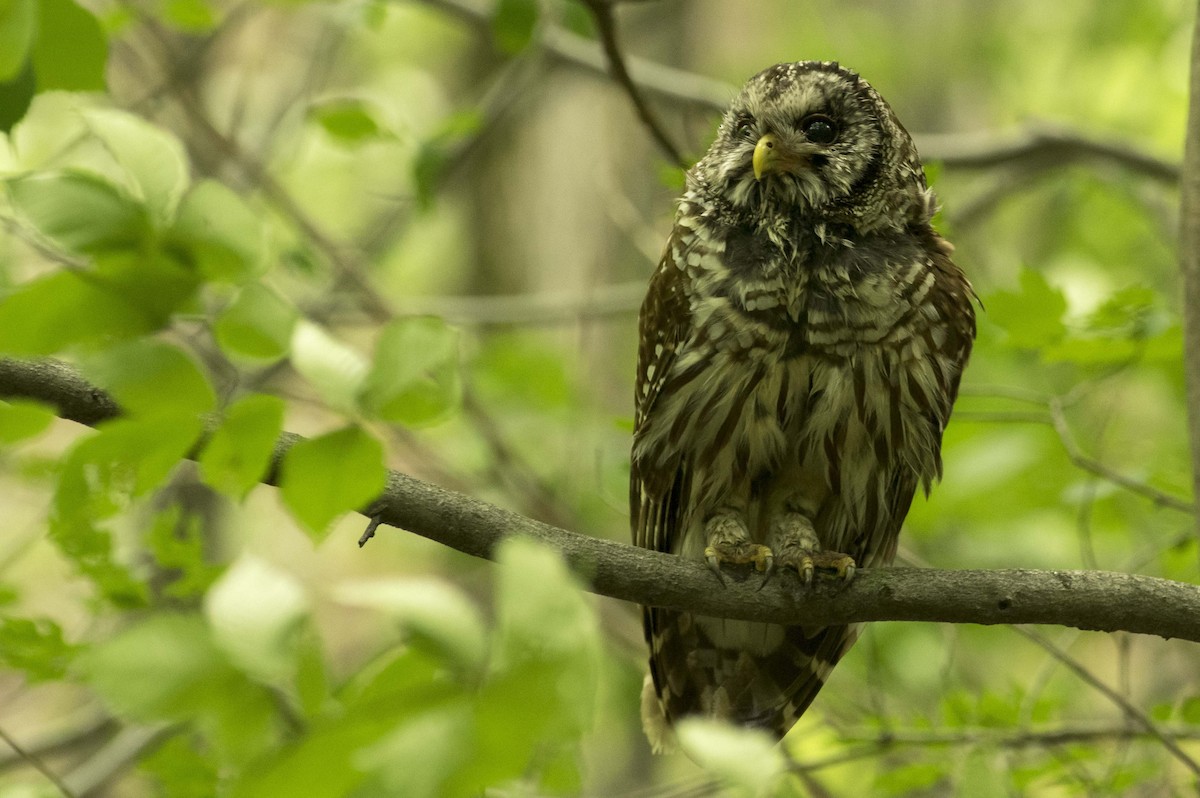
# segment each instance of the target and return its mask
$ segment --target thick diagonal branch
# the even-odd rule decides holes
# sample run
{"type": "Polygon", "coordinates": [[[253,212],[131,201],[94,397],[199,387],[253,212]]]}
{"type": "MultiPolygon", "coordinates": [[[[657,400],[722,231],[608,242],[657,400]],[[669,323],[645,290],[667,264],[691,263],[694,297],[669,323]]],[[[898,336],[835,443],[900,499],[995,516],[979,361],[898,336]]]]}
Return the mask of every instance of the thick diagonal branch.
{"type": "MultiPolygon", "coordinates": [[[[559,549],[593,592],[619,599],[715,616],[793,624],[819,624],[895,620],[990,624],[1013,623],[1054,624],[1099,631],[1125,631],[1200,642],[1200,587],[1146,576],[1096,571],[883,569],[860,572],[849,585],[820,584],[815,590],[803,590],[791,575],[779,576],[764,585],[760,575],[728,580],[724,589],[702,563],[560,529],[397,472],[390,472],[386,490],[372,508],[382,521],[475,556],[489,558],[503,539],[517,535],[531,536],[559,549]]],[[[55,407],[63,418],[94,425],[120,414],[113,400],[61,362],[0,360],[0,398],[34,398],[55,407]]],[[[276,484],[279,464],[300,437],[286,432],[275,445],[273,467],[263,481],[276,484]]]]}

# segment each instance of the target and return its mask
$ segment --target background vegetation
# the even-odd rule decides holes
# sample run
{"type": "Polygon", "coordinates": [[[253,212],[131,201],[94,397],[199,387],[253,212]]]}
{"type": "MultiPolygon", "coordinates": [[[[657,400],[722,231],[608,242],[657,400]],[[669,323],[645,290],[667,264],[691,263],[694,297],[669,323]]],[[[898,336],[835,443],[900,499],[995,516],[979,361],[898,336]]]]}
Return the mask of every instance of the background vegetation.
{"type": "MultiPolygon", "coordinates": [[[[1120,634],[922,624],[874,624],[778,752],[753,736],[701,725],[685,741],[692,756],[650,757],[637,717],[644,653],[637,607],[584,594],[556,556],[525,541],[507,544],[492,565],[391,528],[360,551],[361,507],[380,491],[385,465],[569,529],[623,541],[637,305],[666,235],[682,176],[605,71],[592,4],[571,0],[138,0],[5,0],[0,3],[0,288],[0,354],[67,358],[116,397],[128,414],[92,432],[26,400],[0,404],[0,795],[503,795],[684,796],[722,793],[833,796],[1192,795],[1200,768],[1200,677],[1193,644],[1120,634]],[[279,489],[258,484],[280,429],[310,436],[285,462],[279,489]],[[212,411],[222,420],[198,464],[182,463],[212,411]]],[[[1200,553],[1193,530],[1175,238],[1193,4],[1177,0],[1013,0],[1004,4],[815,0],[629,0],[614,8],[620,41],[649,105],[689,163],[707,147],[720,107],[744,78],[777,60],[837,59],[867,76],[916,135],[945,208],[940,221],[984,302],[978,345],[945,446],[946,481],[909,515],[901,560],[935,568],[1107,568],[1197,582],[1200,553]]]]}

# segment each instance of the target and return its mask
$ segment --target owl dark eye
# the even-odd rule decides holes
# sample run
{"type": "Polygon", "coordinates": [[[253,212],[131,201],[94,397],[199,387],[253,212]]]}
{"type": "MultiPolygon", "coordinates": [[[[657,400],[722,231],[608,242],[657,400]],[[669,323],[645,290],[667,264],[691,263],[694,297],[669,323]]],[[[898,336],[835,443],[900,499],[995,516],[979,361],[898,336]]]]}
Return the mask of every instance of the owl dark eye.
{"type": "Polygon", "coordinates": [[[754,126],[754,118],[747,114],[743,114],[738,117],[734,126],[734,131],[737,136],[747,138],[752,135],[754,126]]]}
{"type": "Polygon", "coordinates": [[[823,145],[832,144],[838,138],[839,130],[836,122],[829,117],[822,114],[813,114],[801,119],[800,128],[810,142],[823,145]]]}

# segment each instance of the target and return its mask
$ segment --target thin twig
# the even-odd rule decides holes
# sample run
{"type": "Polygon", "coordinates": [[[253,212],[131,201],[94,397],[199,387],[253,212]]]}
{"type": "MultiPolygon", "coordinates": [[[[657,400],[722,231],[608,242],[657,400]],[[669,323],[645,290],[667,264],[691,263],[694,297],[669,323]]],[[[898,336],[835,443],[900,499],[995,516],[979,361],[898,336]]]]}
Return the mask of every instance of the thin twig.
{"type": "Polygon", "coordinates": [[[689,166],[678,148],[664,130],[660,121],[647,104],[638,85],[632,79],[617,41],[616,25],[611,5],[601,0],[583,0],[595,19],[602,48],[608,61],[609,70],[613,78],[630,99],[638,116],[660,148],[678,168],[686,170],[689,166]]]}
{"type": "MultiPolygon", "coordinates": [[[[1027,128],[1005,133],[915,133],[914,138],[925,160],[939,162],[951,169],[975,169],[1009,165],[1026,164],[1038,171],[1052,170],[1076,162],[1105,163],[1165,184],[1175,184],[1180,178],[1179,166],[1124,142],[1095,137],[1082,131],[1036,123],[1027,128]]],[[[737,92],[737,87],[725,82],[637,57],[628,57],[626,67],[631,80],[642,94],[715,113],[722,113],[737,92]]],[[[563,62],[599,75],[608,74],[609,66],[601,46],[593,41],[552,24],[543,25],[540,46],[563,62]]],[[[472,26],[483,35],[491,35],[491,5],[475,0],[419,0],[424,4],[449,14],[472,26]]]]}
{"type": "Polygon", "coordinates": [[[1159,506],[1190,514],[1196,512],[1194,504],[1116,471],[1106,465],[1083,454],[1075,441],[1065,417],[1060,400],[1052,399],[1049,404],[1050,415],[1053,427],[1061,442],[1068,457],[1073,464],[1082,469],[1124,488],[1129,491],[1149,499],[1159,506]]]}
{"type": "Polygon", "coordinates": [[[1139,725],[1155,738],[1159,740],[1170,753],[1196,775],[1200,778],[1200,765],[1178,746],[1177,741],[1162,729],[1141,710],[1118,692],[1114,690],[1040,634],[1035,631],[1014,626],[1014,630],[1039,646],[1070,670],[1078,677],[1090,685],[1118,707],[1129,720],[1139,725]]]}
{"type": "Polygon", "coordinates": [[[77,798],[76,793],[71,790],[58,775],[43,762],[37,755],[21,746],[6,732],[0,727],[0,738],[23,760],[38,771],[60,791],[67,798],[77,798]]]}

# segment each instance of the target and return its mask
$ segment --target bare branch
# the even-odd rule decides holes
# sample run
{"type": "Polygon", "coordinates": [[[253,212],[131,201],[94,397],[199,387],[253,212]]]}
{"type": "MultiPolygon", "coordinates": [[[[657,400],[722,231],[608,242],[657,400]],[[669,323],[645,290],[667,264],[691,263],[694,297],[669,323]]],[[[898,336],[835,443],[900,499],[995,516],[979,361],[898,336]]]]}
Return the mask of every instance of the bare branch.
{"type": "MultiPolygon", "coordinates": [[[[765,582],[759,575],[728,579],[722,590],[703,563],[563,530],[394,471],[389,473],[387,488],[369,510],[384,523],[415,533],[476,557],[490,558],[501,540],[518,535],[532,537],[558,549],[593,592],[628,601],[720,617],[788,624],[823,624],[894,620],[989,624],[1055,624],[1097,631],[1125,631],[1200,642],[1200,586],[1146,576],[1098,571],[877,569],[861,571],[849,585],[823,583],[811,590],[803,589],[794,575],[787,574],[765,582]]],[[[60,362],[0,359],[0,397],[27,397],[53,405],[64,418],[94,424],[119,414],[113,400],[60,362]]],[[[279,464],[300,436],[286,432],[278,439],[266,484],[277,484],[279,464]]]]}
{"type": "Polygon", "coordinates": [[[102,794],[104,788],[135,764],[146,754],[156,748],[172,736],[180,732],[184,727],[178,724],[163,723],[144,727],[128,727],[122,730],[94,755],[66,776],[65,783],[72,790],[71,794],[82,798],[102,794]]]}
{"type": "Polygon", "coordinates": [[[76,793],[71,790],[56,773],[45,764],[36,754],[20,745],[4,730],[0,728],[0,739],[19,757],[38,771],[67,798],[76,798],[76,793]]]}
{"type": "MultiPolygon", "coordinates": [[[[1011,133],[981,133],[913,134],[926,162],[937,161],[952,169],[972,169],[1022,165],[1031,171],[1045,171],[1076,162],[1105,163],[1168,184],[1175,184],[1181,178],[1178,165],[1148,153],[1128,143],[1093,137],[1081,131],[1041,124],[1011,133]]],[[[689,107],[722,113],[738,89],[729,83],[636,57],[628,57],[627,70],[632,82],[643,94],[689,107]]],[[[555,25],[544,25],[540,42],[545,51],[564,62],[598,75],[608,75],[608,64],[599,44],[555,25]]],[[[486,35],[490,35],[490,9],[478,0],[421,0],[424,4],[454,16],[486,35]]]]}
{"type": "Polygon", "coordinates": [[[649,131],[660,148],[679,168],[687,170],[688,163],[663,128],[660,121],[647,104],[640,89],[631,78],[625,63],[625,58],[618,45],[615,20],[611,4],[602,0],[584,0],[585,5],[589,8],[596,22],[602,48],[608,61],[609,70],[613,78],[628,96],[643,124],[649,131]]]}
{"type": "Polygon", "coordinates": [[[1014,627],[1016,631],[1042,648],[1076,675],[1102,694],[1110,701],[1120,708],[1128,719],[1142,728],[1152,736],[1160,741],[1167,750],[1195,774],[1200,777],[1200,765],[1183,751],[1175,739],[1166,733],[1142,711],[1121,694],[1107,685],[1063,651],[1035,631],[1014,627]]]}

